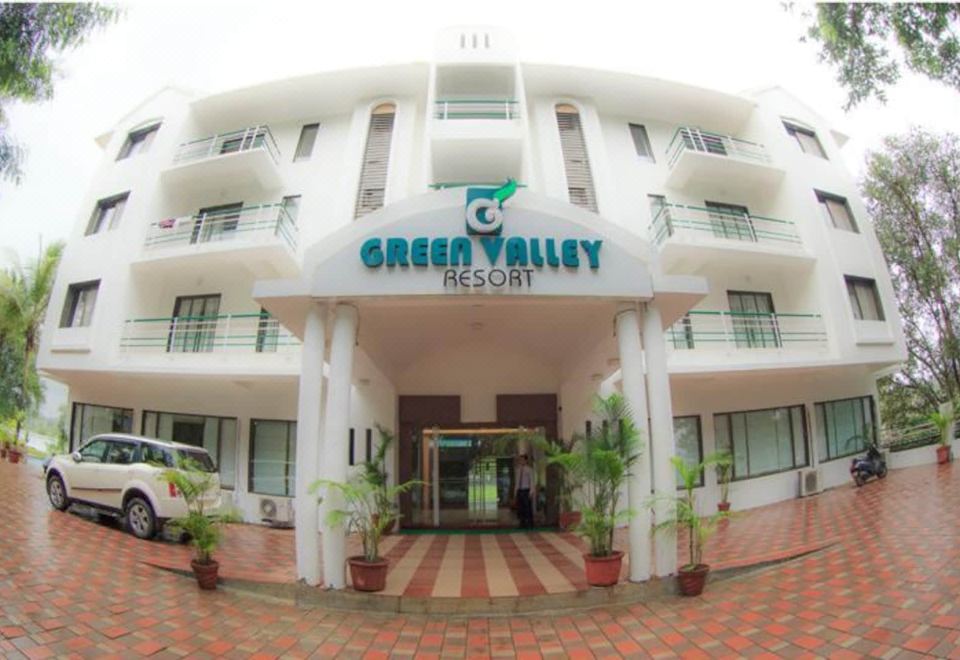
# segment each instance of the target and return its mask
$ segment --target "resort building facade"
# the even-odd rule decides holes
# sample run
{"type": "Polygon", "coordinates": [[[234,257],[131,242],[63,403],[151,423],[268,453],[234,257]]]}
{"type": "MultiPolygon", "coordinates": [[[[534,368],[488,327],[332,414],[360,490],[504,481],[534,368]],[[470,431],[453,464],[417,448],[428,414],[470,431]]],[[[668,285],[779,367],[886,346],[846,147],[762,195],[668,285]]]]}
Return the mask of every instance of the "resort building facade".
{"type": "MultiPolygon", "coordinates": [[[[532,454],[538,483],[537,523],[556,524],[558,499],[540,448],[517,438],[519,429],[540,429],[549,438],[568,438],[589,428],[595,395],[622,391],[641,429],[646,449],[630,481],[630,574],[635,581],[676,571],[675,543],[650,539],[649,493],[676,489],[671,455],[695,461],[719,449],[733,453],[732,507],[745,510],[849,481],[849,457],[875,441],[879,424],[875,379],[906,356],[887,268],[869,218],[839,151],[847,139],[805,104],[777,86],[736,95],[638,75],[519,62],[510,36],[498,29],[471,26],[442,32],[433,61],[323,73],[204,96],[166,87],[96,138],[104,155],[63,256],[38,359],[41,370],[70,387],[72,448],[99,432],[123,431],[204,445],[217,463],[225,494],[248,520],[297,523],[298,574],[308,582],[343,587],[343,531],[328,530],[308,485],[318,477],[341,480],[377,450],[381,427],[397,436],[387,459],[392,479],[425,482],[401,502],[403,527],[466,527],[516,524],[509,510],[517,454],[532,454]]],[[[715,510],[720,488],[709,469],[699,490],[704,513],[715,510]]]]}

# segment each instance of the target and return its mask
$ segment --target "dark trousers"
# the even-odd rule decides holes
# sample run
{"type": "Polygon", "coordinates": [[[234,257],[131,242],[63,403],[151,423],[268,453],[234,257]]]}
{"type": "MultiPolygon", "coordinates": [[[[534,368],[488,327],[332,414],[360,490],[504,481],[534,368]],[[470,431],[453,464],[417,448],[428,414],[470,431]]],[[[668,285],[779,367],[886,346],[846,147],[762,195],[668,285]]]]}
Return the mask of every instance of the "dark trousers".
{"type": "Polygon", "coordinates": [[[533,508],[529,489],[517,489],[517,506],[520,523],[521,528],[533,528],[533,508]]]}

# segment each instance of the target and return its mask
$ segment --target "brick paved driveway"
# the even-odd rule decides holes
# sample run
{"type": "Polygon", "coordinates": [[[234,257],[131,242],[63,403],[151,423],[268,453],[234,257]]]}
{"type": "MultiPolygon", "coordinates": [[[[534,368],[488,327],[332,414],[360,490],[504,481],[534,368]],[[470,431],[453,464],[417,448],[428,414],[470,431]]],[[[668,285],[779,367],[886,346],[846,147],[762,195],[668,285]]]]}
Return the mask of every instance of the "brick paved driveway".
{"type": "Polygon", "coordinates": [[[737,522],[736,532],[721,539],[720,554],[771,549],[810,539],[837,538],[838,544],[798,560],[711,586],[703,597],[597,610],[574,615],[444,620],[430,617],[395,616],[298,609],[286,603],[226,592],[199,593],[192,581],[142,564],[140,558],[157,547],[79,517],[50,511],[35,467],[0,464],[0,657],[246,657],[383,657],[394,656],[559,657],[654,656],[717,657],[960,657],[960,467],[926,466],[893,472],[886,480],[860,489],[840,488],[813,499],[766,507],[737,522]]]}

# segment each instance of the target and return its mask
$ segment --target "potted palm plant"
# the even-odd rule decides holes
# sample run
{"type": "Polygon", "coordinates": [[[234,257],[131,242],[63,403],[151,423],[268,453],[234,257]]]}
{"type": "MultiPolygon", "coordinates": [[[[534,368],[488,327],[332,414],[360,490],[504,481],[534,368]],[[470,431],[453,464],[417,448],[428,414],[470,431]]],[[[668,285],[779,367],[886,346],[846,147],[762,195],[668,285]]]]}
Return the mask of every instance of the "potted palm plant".
{"type": "Polygon", "coordinates": [[[679,476],[682,488],[682,494],[678,495],[661,494],[653,498],[653,502],[666,501],[670,506],[670,515],[666,520],[658,521],[654,528],[654,533],[663,530],[685,528],[687,533],[689,558],[687,563],[679,568],[677,577],[680,594],[687,596],[695,596],[702,593],[710,567],[703,563],[703,551],[709,536],[715,531],[717,523],[731,514],[723,510],[711,516],[702,517],[698,514],[696,497],[694,491],[699,481],[699,475],[708,467],[717,465],[723,454],[714,454],[705,458],[703,462],[695,465],[688,464],[681,457],[673,456],[671,460],[679,476]]]}
{"type": "Polygon", "coordinates": [[[183,459],[177,469],[170,468],[162,472],[160,476],[161,480],[174,486],[186,504],[187,514],[171,520],[166,524],[174,531],[188,536],[195,552],[191,567],[201,589],[211,590],[216,588],[218,578],[219,564],[213,557],[213,553],[219,546],[222,539],[222,527],[225,523],[237,521],[237,517],[231,513],[213,512],[206,509],[210,493],[219,489],[218,473],[201,470],[199,465],[189,459],[183,459]]]}
{"type": "Polygon", "coordinates": [[[394,440],[393,434],[378,424],[377,429],[380,440],[375,453],[371,459],[362,463],[363,480],[375,487],[374,498],[376,506],[373,514],[373,523],[377,524],[381,516],[389,517],[390,521],[383,530],[383,535],[391,534],[399,516],[390,517],[390,512],[395,511],[393,502],[389,496],[388,489],[388,475],[386,467],[386,460],[389,449],[394,440]]]}
{"type": "Polygon", "coordinates": [[[720,491],[720,500],[718,503],[718,510],[722,512],[728,512],[730,508],[729,497],[729,485],[732,477],[733,469],[733,464],[732,455],[728,452],[720,452],[714,455],[714,466],[720,491]]]}
{"type": "Polygon", "coordinates": [[[582,519],[574,530],[588,541],[589,552],[584,554],[586,581],[593,586],[610,586],[618,582],[621,571],[623,552],[613,548],[614,530],[618,523],[628,521],[634,512],[619,509],[620,492],[642,450],[640,434],[631,417],[628,405],[621,394],[613,394],[606,398],[598,397],[595,410],[602,420],[590,433],[583,436],[566,452],[557,452],[547,460],[562,466],[567,474],[573,474],[582,479],[582,519]]]}
{"type": "MultiPolygon", "coordinates": [[[[322,489],[328,498],[332,491],[338,494],[344,503],[344,508],[331,509],[327,513],[327,524],[333,527],[345,527],[347,533],[357,533],[362,541],[363,555],[349,557],[347,561],[354,589],[361,591],[380,591],[385,588],[388,562],[379,552],[380,541],[386,530],[391,529],[400,516],[395,503],[398,496],[423,483],[413,480],[389,487],[386,472],[366,464],[362,470],[345,483],[321,479],[314,482],[309,489],[312,494],[322,489]]],[[[385,433],[392,441],[392,436],[381,429],[381,438],[385,433]]]]}
{"type": "Polygon", "coordinates": [[[575,464],[571,461],[552,461],[552,457],[574,453],[578,445],[582,440],[582,436],[576,434],[568,440],[557,439],[541,442],[549,461],[558,468],[557,479],[558,477],[557,494],[559,508],[558,525],[562,530],[569,531],[575,529],[581,522],[582,516],[577,499],[577,495],[581,486],[582,476],[579,471],[579,464],[575,464]]]}
{"type": "Polygon", "coordinates": [[[947,464],[950,460],[950,445],[951,441],[950,432],[955,416],[955,407],[948,404],[941,409],[941,411],[932,413],[929,417],[930,421],[935,425],[939,433],[939,443],[937,447],[937,460],[938,464],[947,464]]]}

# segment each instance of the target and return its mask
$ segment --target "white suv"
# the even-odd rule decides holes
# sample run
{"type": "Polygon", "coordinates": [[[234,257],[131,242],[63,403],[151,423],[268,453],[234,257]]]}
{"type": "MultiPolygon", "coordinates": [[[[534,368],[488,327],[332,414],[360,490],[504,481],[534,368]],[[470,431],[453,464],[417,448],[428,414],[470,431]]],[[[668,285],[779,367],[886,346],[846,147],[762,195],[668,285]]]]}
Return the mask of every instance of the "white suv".
{"type": "Polygon", "coordinates": [[[200,447],[150,438],[123,434],[107,434],[94,437],[71,455],[59,455],[52,459],[46,473],[48,495],[53,508],[63,511],[75,502],[92,506],[102,511],[122,518],[130,532],[141,539],[149,539],[157,534],[167,519],[187,514],[185,502],[174,486],[160,479],[162,471],[181,464],[184,459],[193,461],[203,470],[213,473],[214,482],[204,506],[213,513],[220,507],[220,488],[215,466],[206,450],[200,447]]]}

